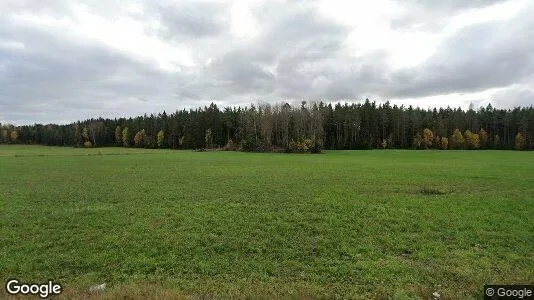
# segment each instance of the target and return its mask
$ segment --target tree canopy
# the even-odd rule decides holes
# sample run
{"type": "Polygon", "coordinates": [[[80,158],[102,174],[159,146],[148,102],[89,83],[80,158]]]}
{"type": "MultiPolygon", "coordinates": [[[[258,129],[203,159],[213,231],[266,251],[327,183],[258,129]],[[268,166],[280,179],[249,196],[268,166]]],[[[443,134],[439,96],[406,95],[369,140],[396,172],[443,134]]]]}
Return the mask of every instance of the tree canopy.
{"type": "Polygon", "coordinates": [[[65,125],[50,124],[44,125],[40,124],[17,126],[10,124],[0,124],[0,143],[15,143],[66,146],[113,146],[184,149],[216,148],[239,149],[246,151],[268,151],[319,152],[323,149],[372,149],[376,148],[421,149],[507,149],[534,150],[534,108],[495,109],[489,105],[476,110],[456,108],[424,109],[371,102],[367,100],[362,103],[343,104],[307,103],[292,106],[286,103],[245,107],[228,107],[221,109],[215,104],[195,109],[177,111],[168,115],[166,112],[135,117],[112,119],[106,118],[90,119],[65,125]]]}

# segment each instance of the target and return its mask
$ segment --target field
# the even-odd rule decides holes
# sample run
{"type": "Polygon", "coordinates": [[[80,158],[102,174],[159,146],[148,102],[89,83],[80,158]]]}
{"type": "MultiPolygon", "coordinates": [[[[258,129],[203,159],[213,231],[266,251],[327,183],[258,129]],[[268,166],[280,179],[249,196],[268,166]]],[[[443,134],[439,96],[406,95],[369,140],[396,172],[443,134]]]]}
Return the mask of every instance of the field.
{"type": "Polygon", "coordinates": [[[86,297],[90,286],[104,282],[108,284],[102,296],[112,298],[134,293],[152,297],[279,298],[361,298],[428,299],[436,291],[448,299],[481,298],[484,283],[534,283],[534,153],[511,151],[327,151],[322,154],[273,154],[230,152],[201,152],[113,148],[83,149],[31,146],[0,146],[0,279],[18,278],[26,282],[44,282],[51,278],[65,285],[64,297],[86,297]]]}

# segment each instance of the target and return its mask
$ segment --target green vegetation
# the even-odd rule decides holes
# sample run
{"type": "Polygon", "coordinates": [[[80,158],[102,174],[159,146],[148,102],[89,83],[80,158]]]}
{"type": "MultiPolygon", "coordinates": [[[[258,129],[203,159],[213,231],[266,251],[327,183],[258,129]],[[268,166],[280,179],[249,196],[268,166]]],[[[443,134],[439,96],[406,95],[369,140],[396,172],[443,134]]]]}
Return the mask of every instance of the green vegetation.
{"type": "MultiPolygon", "coordinates": [[[[229,297],[262,296],[267,297],[385,298],[428,298],[437,290],[446,298],[481,298],[484,283],[534,283],[534,154],[530,152],[496,151],[414,151],[406,150],[328,151],[321,155],[229,152],[204,152],[118,148],[64,148],[14,145],[0,147],[0,277],[39,282],[53,279],[65,284],[66,296],[83,295],[90,285],[106,282],[110,288],[103,294],[113,297],[149,289],[148,296],[187,295],[229,297]]],[[[116,144],[124,143],[125,129],[118,128],[115,135],[116,144]]],[[[422,137],[423,143],[430,143],[432,137],[427,133],[422,137]]]]}
{"type": "Polygon", "coordinates": [[[51,124],[40,124],[16,126],[12,124],[0,124],[0,144],[35,144],[53,146],[98,147],[117,146],[145,148],[198,149],[212,148],[256,152],[282,152],[319,153],[323,150],[394,149],[463,149],[534,150],[534,107],[518,107],[511,110],[494,108],[490,105],[474,110],[472,106],[467,110],[447,108],[424,109],[371,102],[368,98],[364,103],[308,103],[302,100],[301,105],[291,105],[287,103],[254,105],[247,107],[228,107],[221,109],[212,102],[209,107],[178,111],[168,114],[166,112],[135,117],[114,119],[105,118],[91,119],[63,125],[51,124]]]}

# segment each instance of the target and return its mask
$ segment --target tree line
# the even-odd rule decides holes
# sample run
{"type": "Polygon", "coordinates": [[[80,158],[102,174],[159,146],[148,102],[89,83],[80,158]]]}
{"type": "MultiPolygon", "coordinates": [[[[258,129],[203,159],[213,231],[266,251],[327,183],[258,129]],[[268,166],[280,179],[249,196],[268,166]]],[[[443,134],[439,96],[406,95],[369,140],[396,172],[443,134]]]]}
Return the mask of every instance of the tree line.
{"type": "Polygon", "coordinates": [[[37,144],[56,146],[96,147],[114,146],[131,147],[185,149],[215,149],[253,151],[320,152],[324,149],[377,149],[384,148],[407,149],[503,149],[534,150],[534,110],[532,106],[512,109],[497,109],[489,105],[475,110],[472,106],[468,109],[454,108],[425,109],[393,105],[388,102],[379,105],[367,99],[364,103],[341,104],[309,103],[304,102],[293,106],[287,103],[254,105],[246,107],[227,107],[221,110],[215,103],[195,109],[179,110],[171,114],[163,113],[126,118],[102,118],[80,121],[65,125],[49,124],[40,124],[17,126],[10,124],[0,124],[0,143],[37,144]]]}

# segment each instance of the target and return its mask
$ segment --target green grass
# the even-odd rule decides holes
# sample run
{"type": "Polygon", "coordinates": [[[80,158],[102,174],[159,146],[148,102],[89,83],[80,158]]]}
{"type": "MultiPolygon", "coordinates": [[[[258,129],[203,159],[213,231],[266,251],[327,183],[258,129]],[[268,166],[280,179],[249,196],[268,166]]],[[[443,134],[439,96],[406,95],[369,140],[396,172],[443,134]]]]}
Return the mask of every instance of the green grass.
{"type": "Polygon", "coordinates": [[[139,286],[156,287],[165,294],[227,297],[304,298],[428,298],[438,289],[447,298],[481,298],[484,283],[534,283],[534,153],[506,151],[330,151],[320,155],[174,151],[114,148],[82,149],[30,146],[0,146],[0,277],[4,280],[15,277],[27,282],[54,279],[78,296],[91,285],[106,282],[112,295],[139,292],[139,286]]]}

